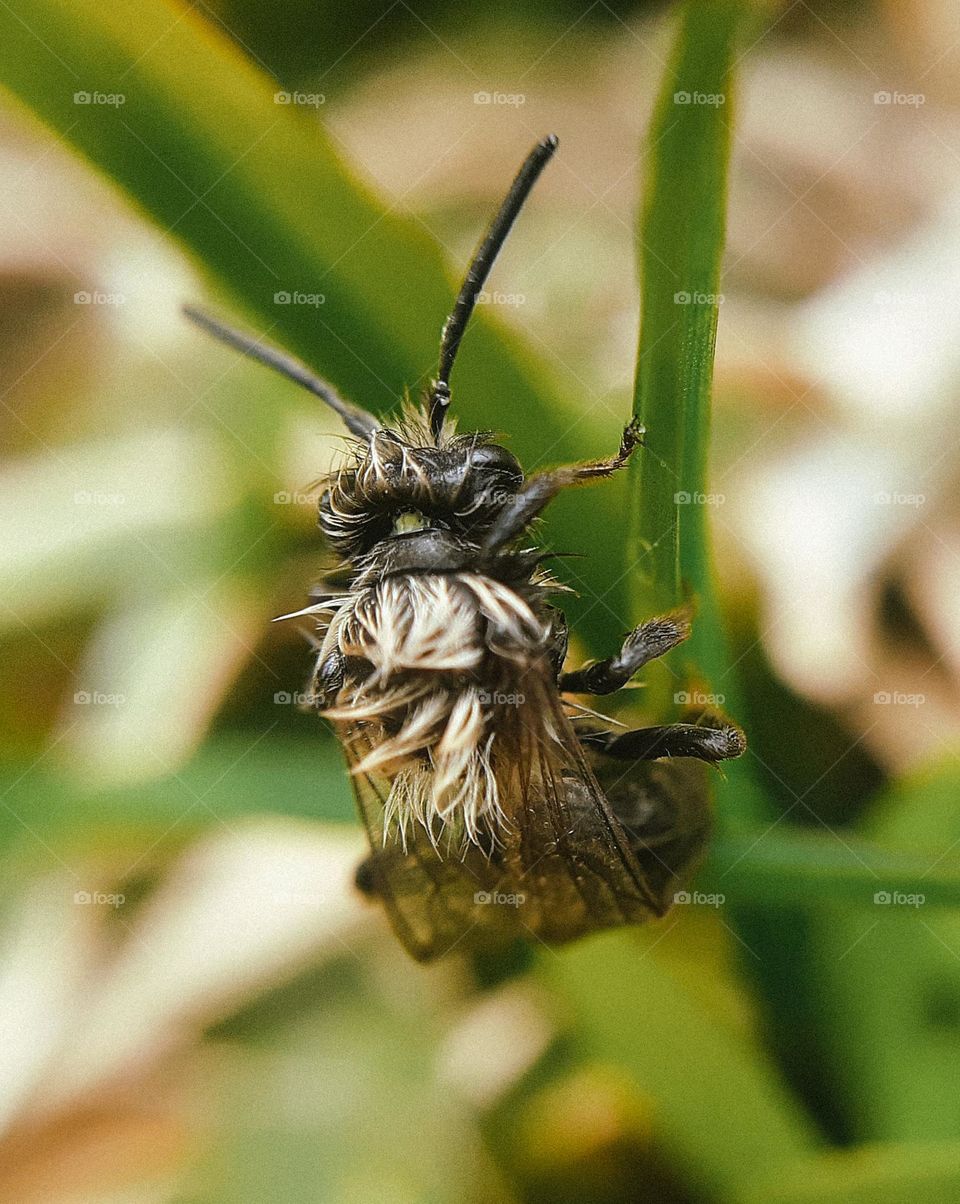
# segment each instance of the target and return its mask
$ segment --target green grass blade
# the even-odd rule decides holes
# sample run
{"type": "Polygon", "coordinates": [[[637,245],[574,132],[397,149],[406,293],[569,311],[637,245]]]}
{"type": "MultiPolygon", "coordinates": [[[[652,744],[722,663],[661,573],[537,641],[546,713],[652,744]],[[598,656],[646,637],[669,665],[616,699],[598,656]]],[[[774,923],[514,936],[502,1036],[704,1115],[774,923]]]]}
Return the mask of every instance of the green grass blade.
{"type": "Polygon", "coordinates": [[[713,844],[700,882],[705,890],[724,893],[736,902],[771,904],[820,904],[837,900],[873,909],[875,894],[923,896],[925,907],[960,907],[960,859],[954,857],[937,863],[934,857],[883,846],[846,832],[840,837],[783,831],[759,839],[749,836],[720,837],[713,844]]]}
{"type": "Polygon", "coordinates": [[[0,857],[7,869],[24,865],[29,869],[49,861],[50,850],[70,848],[80,855],[118,845],[147,845],[167,839],[177,843],[205,827],[256,814],[293,816],[355,826],[355,808],[339,748],[318,726],[315,743],[272,732],[266,738],[253,735],[213,738],[177,773],[145,783],[107,789],[79,782],[75,776],[44,762],[0,765],[0,857]]]}
{"type": "MultiPolygon", "coordinates": [[[[711,574],[707,516],[711,389],[725,232],[728,172],[734,112],[734,77],[744,33],[754,14],[746,0],[687,0],[671,61],[663,81],[649,136],[646,187],[638,240],[642,314],[635,385],[634,413],[647,430],[646,446],[631,468],[633,528],[627,551],[632,560],[634,608],[638,620],[693,598],[697,609],[692,638],[674,658],[673,673],[682,665],[685,686],[721,683],[728,711],[743,722],[747,717],[729,666],[711,574]]],[[[733,763],[718,791],[721,826],[754,828],[772,813],[747,760],[733,763]]],[[[678,682],[664,666],[650,666],[647,697],[651,711],[667,717],[678,682]]]]}
{"type": "Polygon", "coordinates": [[[643,615],[674,606],[690,591],[697,599],[700,617],[690,647],[699,669],[709,677],[723,668],[710,632],[717,616],[710,585],[705,506],[696,500],[706,494],[710,401],[721,261],[724,244],[727,180],[733,102],[732,79],[742,28],[749,9],[739,0],[686,3],[670,67],[665,75],[649,136],[646,190],[639,235],[642,314],[635,387],[634,413],[647,429],[646,444],[633,469],[637,500],[631,554],[637,565],[637,603],[643,615]]]}
{"type": "MultiPolygon", "coordinates": [[[[697,616],[690,641],[674,656],[672,666],[650,665],[646,698],[651,712],[667,718],[678,686],[676,669],[683,666],[682,687],[721,682],[729,712],[743,720],[744,708],[726,670],[729,664],[711,580],[706,503],[711,391],[725,225],[735,69],[752,8],[742,0],[689,1],[683,8],[678,37],[661,88],[649,135],[645,198],[640,220],[638,246],[642,309],[633,412],[647,430],[645,447],[631,467],[633,529],[628,544],[636,619],[641,619],[694,598],[697,616]]],[[[734,762],[719,793],[722,824],[754,827],[771,813],[747,762],[734,762]]]]}

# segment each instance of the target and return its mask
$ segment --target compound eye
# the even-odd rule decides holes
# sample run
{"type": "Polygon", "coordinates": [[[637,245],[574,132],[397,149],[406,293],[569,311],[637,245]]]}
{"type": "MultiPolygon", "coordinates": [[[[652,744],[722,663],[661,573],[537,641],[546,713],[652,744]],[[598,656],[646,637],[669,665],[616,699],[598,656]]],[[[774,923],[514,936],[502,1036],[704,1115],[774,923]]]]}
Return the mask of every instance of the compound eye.
{"type": "Polygon", "coordinates": [[[482,444],[472,449],[468,461],[470,468],[485,471],[495,471],[518,481],[523,479],[523,472],[517,459],[504,447],[494,444],[482,444]]]}

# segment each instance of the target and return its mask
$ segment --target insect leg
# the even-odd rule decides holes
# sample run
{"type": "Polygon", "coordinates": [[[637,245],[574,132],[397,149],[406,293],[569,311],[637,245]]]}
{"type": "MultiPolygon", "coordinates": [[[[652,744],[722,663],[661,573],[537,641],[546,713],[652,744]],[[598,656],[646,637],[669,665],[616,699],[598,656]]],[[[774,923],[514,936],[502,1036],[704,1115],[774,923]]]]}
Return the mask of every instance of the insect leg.
{"type": "Polygon", "coordinates": [[[334,701],[345,680],[346,660],[337,649],[327,655],[325,659],[318,661],[311,679],[309,694],[311,700],[316,700],[315,704],[321,709],[331,705],[334,701]]]}
{"type": "Polygon", "coordinates": [[[364,858],[357,866],[354,877],[354,884],[358,891],[369,898],[374,898],[378,896],[377,875],[375,864],[375,857],[371,854],[364,858]]]}
{"type": "Polygon", "coordinates": [[[740,756],[745,750],[746,742],[742,731],[727,719],[714,726],[680,723],[636,729],[621,734],[603,733],[590,733],[583,736],[584,742],[613,758],[633,761],[675,757],[687,757],[709,762],[716,762],[740,756]]]}
{"type": "Polygon", "coordinates": [[[690,635],[690,621],[683,612],[652,619],[638,626],[626,638],[618,654],[568,673],[560,674],[559,689],[564,692],[585,693],[596,695],[605,695],[620,689],[647,663],[664,655],[690,635]]]}
{"type": "Polygon", "coordinates": [[[643,431],[637,423],[631,422],[624,430],[618,452],[607,459],[560,467],[529,478],[520,490],[504,508],[484,540],[483,550],[490,553],[503,546],[522,533],[539,515],[560,490],[569,486],[606,477],[625,466],[634,450],[641,442],[643,431]]]}

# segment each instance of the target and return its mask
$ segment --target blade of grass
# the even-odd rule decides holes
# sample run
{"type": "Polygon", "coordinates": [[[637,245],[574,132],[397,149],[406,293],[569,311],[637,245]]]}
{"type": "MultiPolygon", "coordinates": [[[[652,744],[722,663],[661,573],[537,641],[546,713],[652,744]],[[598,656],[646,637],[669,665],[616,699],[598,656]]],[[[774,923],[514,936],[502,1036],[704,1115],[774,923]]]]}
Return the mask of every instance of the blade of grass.
{"type": "MultiPolygon", "coordinates": [[[[733,101],[733,69],[748,6],[740,0],[686,3],[670,67],[665,75],[650,132],[646,185],[639,240],[642,315],[635,385],[635,415],[647,429],[646,447],[633,466],[638,499],[634,534],[639,600],[646,612],[679,604],[690,590],[713,618],[704,506],[709,430],[710,399],[718,308],[720,269],[725,237],[727,181],[733,101]]],[[[694,633],[692,645],[702,670],[719,669],[708,640],[694,633]]]]}
{"type": "MultiPolygon", "coordinates": [[[[736,718],[744,712],[732,681],[711,577],[707,520],[710,403],[725,224],[735,69],[745,28],[754,14],[747,0],[688,0],[650,129],[645,198],[640,219],[638,246],[642,312],[635,385],[634,414],[647,430],[645,447],[631,467],[633,529],[626,549],[632,560],[634,612],[638,620],[693,599],[697,610],[692,636],[677,658],[685,666],[681,690],[721,683],[727,707],[736,718]]],[[[722,822],[755,828],[771,810],[746,762],[735,762],[720,797],[722,822]]],[[[678,681],[670,666],[660,664],[649,668],[647,700],[651,710],[665,718],[676,706],[678,681]]]]}
{"type": "Polygon", "coordinates": [[[355,808],[338,746],[318,729],[316,741],[295,740],[274,732],[266,739],[254,735],[213,738],[177,773],[146,783],[108,789],[80,783],[73,774],[51,766],[50,759],[30,765],[0,765],[0,860],[5,876],[31,872],[48,863],[51,849],[83,855],[102,853],[110,847],[149,847],[158,842],[180,843],[204,827],[252,814],[298,816],[355,826],[355,808]]]}
{"type": "Polygon", "coordinates": [[[809,904],[817,906],[825,902],[843,901],[873,908],[875,894],[923,895],[925,906],[960,907],[960,862],[957,858],[935,865],[933,857],[881,845],[845,832],[841,842],[829,837],[784,831],[756,839],[752,837],[722,837],[714,842],[700,880],[705,890],[730,894],[732,901],[767,904],[809,904]]]}

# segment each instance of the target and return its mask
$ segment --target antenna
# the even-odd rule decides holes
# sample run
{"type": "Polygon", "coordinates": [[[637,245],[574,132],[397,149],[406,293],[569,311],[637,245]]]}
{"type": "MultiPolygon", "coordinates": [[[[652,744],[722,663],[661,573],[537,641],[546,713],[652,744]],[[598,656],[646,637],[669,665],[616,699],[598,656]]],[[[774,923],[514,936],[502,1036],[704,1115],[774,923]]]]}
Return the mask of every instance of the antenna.
{"type": "Polygon", "coordinates": [[[434,438],[438,440],[451,398],[449,380],[455,358],[477,298],[518,214],[542,171],[558,147],[558,137],[550,135],[540,141],[527,156],[499,210],[474,255],[453,308],[443,327],[437,378],[430,393],[430,423],[434,438]]]}
{"type": "Polygon", "coordinates": [[[194,306],[186,305],[182,311],[192,322],[221,342],[273,369],[318,396],[339,415],[352,434],[367,441],[381,426],[373,415],[342,398],[330,384],[314,374],[300,360],[252,335],[228,326],[215,317],[194,306]]]}

